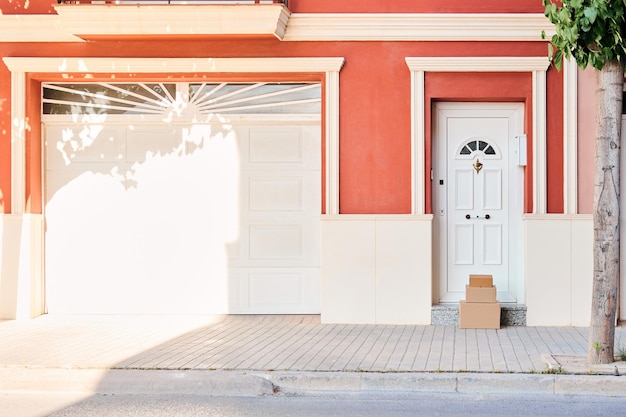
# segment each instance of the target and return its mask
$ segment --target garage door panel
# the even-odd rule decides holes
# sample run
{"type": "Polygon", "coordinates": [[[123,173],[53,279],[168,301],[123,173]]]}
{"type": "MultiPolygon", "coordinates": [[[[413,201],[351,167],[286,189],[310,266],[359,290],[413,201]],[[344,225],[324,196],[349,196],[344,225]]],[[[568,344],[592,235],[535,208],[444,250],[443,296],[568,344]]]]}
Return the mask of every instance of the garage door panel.
{"type": "Polygon", "coordinates": [[[245,169],[261,171],[268,170],[279,170],[293,168],[304,170],[320,171],[321,152],[318,125],[305,125],[303,126],[259,126],[241,133],[242,159],[246,165],[245,169]]]}
{"type": "Polygon", "coordinates": [[[293,268],[288,270],[277,268],[266,268],[262,270],[251,268],[234,268],[230,291],[232,305],[238,305],[239,313],[250,314],[262,313],[269,314],[279,314],[285,311],[290,311],[297,314],[320,314],[320,303],[319,272],[314,268],[293,268]],[[275,291],[278,287],[281,291],[275,291]]]}
{"type": "Polygon", "coordinates": [[[157,156],[167,155],[182,147],[182,143],[180,129],[169,128],[155,128],[135,127],[127,132],[125,159],[127,163],[143,163],[149,158],[157,156]]]}
{"type": "Polygon", "coordinates": [[[264,224],[251,224],[241,232],[243,238],[229,244],[228,249],[229,261],[232,266],[238,267],[247,266],[266,267],[279,265],[285,267],[319,267],[319,247],[320,243],[319,234],[319,225],[312,220],[310,225],[296,222],[290,223],[286,219],[281,223],[276,223],[272,225],[264,224]]]}
{"type": "Polygon", "coordinates": [[[49,171],[49,178],[46,184],[46,203],[50,203],[58,192],[62,192],[62,197],[65,201],[63,204],[67,206],[75,205],[76,201],[100,199],[105,195],[112,196],[116,189],[125,187],[125,181],[122,177],[115,179],[108,174],[102,173],[117,170],[118,164],[99,164],[95,168],[89,165],[81,166],[83,164],[74,164],[71,169],[53,171],[49,171]]]}
{"type": "Polygon", "coordinates": [[[266,212],[273,211],[303,211],[303,179],[299,177],[283,178],[285,177],[255,177],[249,179],[249,210],[254,211],[266,212]]]}
{"type": "Polygon", "coordinates": [[[278,260],[283,261],[303,261],[304,256],[303,227],[298,224],[289,224],[285,225],[250,225],[249,231],[250,241],[250,252],[249,254],[251,262],[258,261],[278,260]]]}
{"type": "Polygon", "coordinates": [[[251,212],[274,212],[301,213],[305,215],[317,214],[320,210],[320,204],[319,193],[321,192],[320,175],[319,171],[315,172],[301,172],[296,176],[292,171],[284,174],[276,173],[269,174],[265,172],[257,173],[242,173],[241,201],[242,207],[251,212]]]}
{"type": "Polygon", "coordinates": [[[299,129],[291,129],[287,128],[279,129],[269,129],[265,128],[251,131],[250,136],[249,161],[251,164],[304,163],[303,139],[299,129]]]}
{"type": "Polygon", "coordinates": [[[48,127],[45,134],[45,144],[47,151],[47,158],[46,162],[47,168],[53,170],[64,169],[71,165],[83,163],[91,164],[104,163],[118,163],[124,160],[125,132],[125,127],[115,126],[109,127],[77,124],[70,126],[53,125],[48,127]]]}
{"type": "Polygon", "coordinates": [[[249,273],[249,286],[250,304],[253,306],[277,304],[290,304],[297,306],[301,304],[302,300],[302,284],[303,278],[302,274],[294,273],[271,273],[266,272],[262,273],[249,273]],[[276,292],[274,288],[281,288],[281,292],[276,292]]]}

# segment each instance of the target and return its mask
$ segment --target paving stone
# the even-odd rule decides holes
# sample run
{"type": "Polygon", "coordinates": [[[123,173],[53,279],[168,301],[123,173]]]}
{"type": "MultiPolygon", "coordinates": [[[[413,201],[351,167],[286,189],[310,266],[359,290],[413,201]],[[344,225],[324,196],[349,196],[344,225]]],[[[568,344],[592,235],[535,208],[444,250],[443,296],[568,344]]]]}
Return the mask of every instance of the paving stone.
{"type": "MultiPolygon", "coordinates": [[[[430,372],[540,372],[546,370],[543,355],[586,355],[588,328],[572,327],[504,327],[498,330],[460,329],[456,325],[434,326],[390,325],[350,325],[322,324],[318,315],[215,316],[195,317],[55,316],[51,315],[24,322],[8,321],[0,322],[0,367],[155,369],[206,369],[307,371],[430,372]]],[[[621,326],[616,331],[616,343],[626,344],[626,334],[621,326]]]]}

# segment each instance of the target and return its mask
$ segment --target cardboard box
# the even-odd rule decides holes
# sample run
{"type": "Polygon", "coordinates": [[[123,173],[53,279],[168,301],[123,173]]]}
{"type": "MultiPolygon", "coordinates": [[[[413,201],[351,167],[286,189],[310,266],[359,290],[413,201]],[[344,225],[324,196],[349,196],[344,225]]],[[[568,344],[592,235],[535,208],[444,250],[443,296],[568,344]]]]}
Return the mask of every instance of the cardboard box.
{"type": "Polygon", "coordinates": [[[472,287],[492,287],[493,285],[493,280],[492,275],[482,275],[470,274],[469,279],[469,285],[472,287]]]}
{"type": "Polygon", "coordinates": [[[496,286],[488,287],[472,287],[466,284],[466,294],[465,301],[469,303],[494,303],[497,301],[496,296],[496,286]]]}
{"type": "Polygon", "coordinates": [[[463,329],[500,329],[500,324],[501,306],[499,302],[493,303],[469,303],[465,301],[460,301],[459,308],[459,327],[463,329]]]}

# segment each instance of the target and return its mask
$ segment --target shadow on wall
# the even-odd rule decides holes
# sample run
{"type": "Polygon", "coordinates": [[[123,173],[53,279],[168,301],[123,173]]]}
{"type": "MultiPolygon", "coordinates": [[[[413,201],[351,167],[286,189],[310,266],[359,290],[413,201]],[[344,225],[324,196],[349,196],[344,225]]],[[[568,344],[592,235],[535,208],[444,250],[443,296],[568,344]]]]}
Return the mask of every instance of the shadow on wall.
{"type": "Polygon", "coordinates": [[[4,318],[8,317],[12,318],[16,316],[17,308],[18,283],[17,278],[19,275],[18,267],[20,262],[13,261],[20,258],[20,254],[21,244],[15,244],[14,236],[21,236],[21,221],[11,221],[12,219],[6,216],[0,216],[0,314],[0,318],[4,318]]]}
{"type": "Polygon", "coordinates": [[[228,300],[227,273],[227,246],[238,239],[239,203],[239,132],[225,119],[210,114],[203,120],[177,122],[175,116],[159,121],[144,120],[134,124],[115,122],[105,115],[74,115],[72,121],[47,123],[45,129],[46,163],[46,260],[47,304],[49,312],[116,313],[169,313],[190,314],[226,312],[228,300]]]}

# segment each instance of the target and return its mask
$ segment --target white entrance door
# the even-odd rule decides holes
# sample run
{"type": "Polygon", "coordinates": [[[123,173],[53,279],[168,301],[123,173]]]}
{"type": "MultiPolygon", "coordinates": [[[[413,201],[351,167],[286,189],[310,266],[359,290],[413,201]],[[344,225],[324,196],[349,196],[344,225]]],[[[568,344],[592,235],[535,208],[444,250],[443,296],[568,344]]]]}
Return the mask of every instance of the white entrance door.
{"type": "Polygon", "coordinates": [[[499,300],[505,302],[517,301],[519,271],[518,260],[519,225],[521,217],[521,176],[516,157],[517,147],[516,136],[522,134],[523,108],[521,104],[462,103],[441,103],[436,106],[434,129],[438,160],[434,182],[437,234],[439,241],[440,302],[454,302],[464,299],[465,286],[469,281],[469,274],[491,274],[497,287],[499,300]]]}

